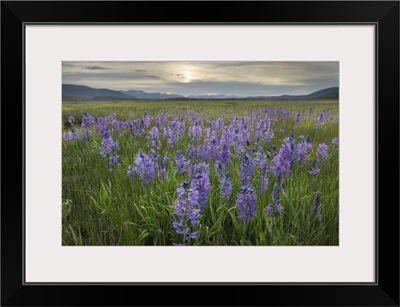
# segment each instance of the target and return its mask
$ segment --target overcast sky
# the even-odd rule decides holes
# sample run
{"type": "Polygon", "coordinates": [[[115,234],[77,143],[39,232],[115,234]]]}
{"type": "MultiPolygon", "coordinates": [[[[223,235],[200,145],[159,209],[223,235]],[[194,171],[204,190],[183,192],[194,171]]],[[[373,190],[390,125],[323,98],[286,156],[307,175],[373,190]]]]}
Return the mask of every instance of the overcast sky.
{"type": "Polygon", "coordinates": [[[62,63],[63,84],[71,84],[84,85],[96,88],[106,88],[116,90],[142,90],[148,92],[157,92],[178,94],[186,96],[190,95],[217,94],[248,96],[295,94],[307,94],[322,89],[339,85],[339,62],[223,62],[219,61],[209,62],[134,62],[111,61],[101,62],[96,61],[84,62],[71,61],[62,63]]]}

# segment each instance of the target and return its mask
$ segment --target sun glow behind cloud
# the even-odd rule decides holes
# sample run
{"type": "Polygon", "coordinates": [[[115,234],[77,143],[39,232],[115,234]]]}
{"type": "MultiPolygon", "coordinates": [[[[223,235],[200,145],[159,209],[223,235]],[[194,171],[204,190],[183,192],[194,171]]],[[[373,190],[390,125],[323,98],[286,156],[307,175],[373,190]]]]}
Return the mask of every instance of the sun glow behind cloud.
{"type": "Polygon", "coordinates": [[[189,71],[184,71],[182,75],[183,75],[183,79],[182,82],[185,83],[190,83],[193,79],[192,73],[189,71]]]}

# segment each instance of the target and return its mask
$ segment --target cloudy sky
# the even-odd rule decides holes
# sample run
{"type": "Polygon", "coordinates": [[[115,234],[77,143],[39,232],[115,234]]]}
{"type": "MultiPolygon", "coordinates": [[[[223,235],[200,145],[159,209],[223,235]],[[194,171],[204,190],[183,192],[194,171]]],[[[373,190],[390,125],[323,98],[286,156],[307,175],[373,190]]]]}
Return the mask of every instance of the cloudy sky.
{"type": "Polygon", "coordinates": [[[220,61],[210,62],[137,62],[108,61],[104,62],[82,62],[72,61],[62,63],[63,84],[71,84],[84,85],[96,88],[106,88],[116,90],[142,90],[148,92],[157,92],[178,94],[186,96],[191,95],[216,94],[244,96],[276,95],[291,94],[307,94],[322,89],[339,85],[339,62],[251,62],[247,61],[233,62],[224,62],[220,61]]]}

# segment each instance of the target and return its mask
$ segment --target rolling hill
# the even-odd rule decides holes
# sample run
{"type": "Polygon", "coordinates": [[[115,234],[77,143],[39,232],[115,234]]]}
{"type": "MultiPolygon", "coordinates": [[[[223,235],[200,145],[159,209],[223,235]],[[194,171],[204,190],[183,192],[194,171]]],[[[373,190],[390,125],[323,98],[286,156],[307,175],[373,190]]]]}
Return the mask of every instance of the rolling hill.
{"type": "Polygon", "coordinates": [[[121,99],[160,99],[158,100],[167,99],[254,99],[261,100],[259,99],[272,100],[301,100],[324,99],[339,99],[339,88],[337,87],[326,88],[306,95],[292,95],[270,96],[246,96],[214,95],[192,95],[187,97],[175,94],[157,93],[149,93],[139,90],[135,90],[119,91],[101,88],[99,89],[81,85],[63,84],[62,87],[62,95],[64,100],[76,99],[101,100],[112,99],[110,100],[121,99]]]}
{"type": "Polygon", "coordinates": [[[92,99],[98,97],[105,97],[124,98],[128,98],[132,99],[133,97],[125,94],[121,92],[108,89],[97,89],[86,86],[69,84],[62,84],[62,96],[65,97],[71,98],[88,99],[92,99]]]}

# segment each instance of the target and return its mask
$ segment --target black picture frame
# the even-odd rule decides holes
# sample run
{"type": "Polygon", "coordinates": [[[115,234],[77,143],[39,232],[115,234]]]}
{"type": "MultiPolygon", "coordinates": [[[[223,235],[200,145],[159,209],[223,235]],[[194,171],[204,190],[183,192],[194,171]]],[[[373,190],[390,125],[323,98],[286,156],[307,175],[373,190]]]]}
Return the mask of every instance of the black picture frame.
{"type": "Polygon", "coordinates": [[[2,1],[1,6],[1,197],[1,306],[127,306],[131,305],[184,306],[199,305],[254,306],[399,306],[399,1],[295,1],[262,1],[250,2],[230,1],[212,2],[96,1],[2,1]],[[24,80],[24,25],[28,23],[59,24],[82,23],[86,24],[115,23],[220,24],[373,24],[376,30],[376,128],[375,132],[376,176],[376,282],[365,284],[340,283],[302,284],[274,283],[235,284],[201,283],[181,284],[111,284],[107,283],[89,284],[25,284],[24,279],[24,244],[23,235],[24,223],[25,183],[24,80]],[[182,293],[191,300],[183,299],[182,293]]]}

